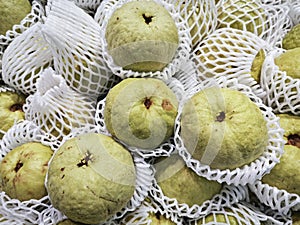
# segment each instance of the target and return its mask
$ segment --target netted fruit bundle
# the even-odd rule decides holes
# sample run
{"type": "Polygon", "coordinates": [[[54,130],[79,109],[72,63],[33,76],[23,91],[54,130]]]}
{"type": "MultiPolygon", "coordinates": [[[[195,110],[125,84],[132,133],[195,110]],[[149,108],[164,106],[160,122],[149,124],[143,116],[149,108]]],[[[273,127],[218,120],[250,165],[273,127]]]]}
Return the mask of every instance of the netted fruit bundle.
{"type": "MultiPolygon", "coordinates": [[[[104,59],[113,73],[121,78],[134,77],[153,77],[167,80],[177,72],[180,65],[184,64],[188,58],[191,47],[191,40],[186,21],[175,8],[175,4],[164,1],[157,1],[145,2],[152,5],[146,9],[142,9],[144,4],[137,1],[133,4],[132,1],[104,1],[98,8],[94,18],[100,26],[101,36],[104,41],[103,47],[104,59]],[[126,15],[127,9],[119,14],[125,16],[124,19],[120,19],[120,27],[117,22],[109,21],[111,17],[121,8],[129,3],[132,5],[128,8],[132,10],[131,16],[137,21],[135,22],[129,21],[126,15]],[[127,32],[120,32],[117,34],[112,34],[117,30],[117,26],[119,30],[122,26],[127,32]],[[135,3],[139,5],[136,13],[133,11],[135,3]],[[121,34],[124,38],[116,38],[121,34]],[[111,46],[108,44],[115,42],[111,46]],[[140,19],[134,15],[140,16],[140,19]],[[148,29],[144,27],[149,25],[148,29]],[[153,22],[153,26],[149,23],[153,22]],[[152,28],[153,32],[149,32],[152,28]],[[131,57],[127,56],[131,53],[131,57]],[[121,24],[124,20],[124,25],[121,24]],[[146,33],[142,32],[148,30],[146,33]],[[157,9],[157,15],[155,14],[157,9]]],[[[113,17],[117,21],[119,16],[113,17]]]]}
{"type": "Polygon", "coordinates": [[[42,29],[42,22],[37,22],[21,34],[12,40],[12,41],[5,50],[3,54],[2,63],[2,78],[4,82],[19,91],[27,95],[32,94],[36,91],[36,81],[38,77],[42,74],[43,70],[52,65],[53,59],[52,53],[48,43],[45,40],[41,31],[42,29]]]}
{"type": "Polygon", "coordinates": [[[74,3],[69,1],[58,1],[54,0],[46,5],[46,16],[42,31],[44,36],[48,43],[53,55],[54,61],[54,68],[57,73],[61,74],[66,81],[68,85],[74,89],[79,93],[95,98],[106,93],[114,84],[117,78],[109,69],[103,59],[102,44],[103,46],[102,39],[100,35],[100,26],[94,21],[92,17],[74,3]]]}

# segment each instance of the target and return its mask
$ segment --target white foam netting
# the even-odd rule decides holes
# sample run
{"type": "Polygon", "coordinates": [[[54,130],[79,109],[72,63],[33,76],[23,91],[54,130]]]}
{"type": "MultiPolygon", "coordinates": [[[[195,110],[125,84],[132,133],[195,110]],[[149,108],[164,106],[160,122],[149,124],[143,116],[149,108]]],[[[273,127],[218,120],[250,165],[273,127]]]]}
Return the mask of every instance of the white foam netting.
{"type": "Polygon", "coordinates": [[[182,225],[184,220],[183,218],[178,216],[177,214],[170,212],[167,211],[163,209],[151,198],[146,198],[146,199],[139,208],[138,208],[134,211],[129,213],[122,218],[118,224],[122,224],[143,225],[148,225],[152,224],[152,220],[148,217],[150,213],[151,214],[156,214],[160,216],[164,216],[167,219],[178,225],[182,225]]]}
{"type": "Polygon", "coordinates": [[[3,53],[6,48],[12,41],[15,38],[21,34],[30,27],[36,23],[42,21],[42,19],[45,13],[44,9],[42,5],[42,4],[37,1],[33,0],[32,5],[31,12],[19,23],[21,24],[17,24],[12,27],[12,30],[7,31],[5,35],[0,35],[0,76],[1,78],[2,70],[2,57],[3,53]]]}
{"type": "Polygon", "coordinates": [[[300,197],[299,195],[294,193],[290,193],[283,189],[279,189],[276,187],[271,186],[259,180],[258,180],[253,184],[249,184],[249,187],[252,192],[255,193],[259,200],[264,204],[268,206],[273,210],[277,210],[280,214],[284,215],[288,215],[291,209],[292,210],[300,210],[300,197]]]}
{"type": "Polygon", "coordinates": [[[227,79],[236,78],[239,82],[252,88],[256,95],[263,97],[265,94],[259,84],[251,75],[251,69],[253,61],[260,50],[266,51],[269,47],[268,43],[251,32],[230,28],[221,28],[216,30],[204,39],[194,50],[190,60],[194,61],[195,65],[198,69],[198,80],[204,80],[211,77],[217,78],[222,77],[226,77],[227,79]]]}
{"type": "Polygon", "coordinates": [[[185,161],[187,166],[193,169],[198,175],[203,176],[210,180],[215,180],[221,183],[224,182],[228,184],[236,184],[234,185],[252,183],[259,179],[278,162],[283,152],[283,147],[284,143],[283,136],[283,130],[279,125],[279,118],[275,115],[270,107],[265,106],[260,98],[255,95],[249,87],[239,83],[237,79],[227,79],[223,77],[218,79],[208,79],[204,81],[186,95],[184,100],[180,103],[177,117],[175,121],[175,133],[174,137],[176,148],[178,149],[179,153],[185,161]],[[222,88],[228,88],[239,91],[249,97],[251,101],[257,105],[261,111],[267,123],[269,141],[264,153],[254,161],[246,165],[232,170],[226,169],[222,170],[218,169],[213,169],[208,165],[201,164],[199,160],[193,159],[192,155],[188,152],[180,135],[181,125],[180,123],[181,119],[182,109],[186,101],[196,93],[206,88],[215,86],[222,88]]]}
{"type": "MultiPolygon", "coordinates": [[[[175,149],[174,139],[175,138],[171,137],[169,139],[156,148],[154,149],[143,149],[131,146],[128,146],[127,144],[116,138],[116,140],[124,145],[128,150],[137,154],[145,158],[164,156],[169,156],[175,149]]],[[[106,98],[103,98],[103,99],[97,102],[95,117],[95,122],[97,126],[97,130],[108,135],[111,135],[107,129],[104,120],[104,113],[106,98]]],[[[169,80],[165,81],[166,85],[174,92],[178,100],[179,102],[183,96],[185,91],[185,87],[183,85],[179,80],[172,76],[169,80]]]]}
{"type": "Polygon", "coordinates": [[[25,113],[25,119],[32,121],[43,130],[44,130],[51,141],[52,148],[57,149],[60,145],[64,137],[73,133],[83,133],[95,127],[95,122],[94,120],[96,108],[96,101],[80,94],[75,91],[68,86],[62,76],[55,73],[52,68],[47,68],[38,79],[36,84],[37,90],[34,94],[30,95],[26,98],[26,102],[23,108],[25,113]]]}
{"type": "MultiPolygon", "coordinates": [[[[116,221],[117,221],[124,217],[128,213],[132,212],[142,205],[143,201],[148,197],[150,188],[152,183],[154,179],[154,173],[153,169],[150,164],[146,163],[144,159],[139,156],[135,154],[132,154],[135,166],[136,172],[136,182],[135,189],[134,193],[132,197],[125,207],[115,214],[105,222],[98,224],[101,225],[117,225],[116,221]]],[[[68,218],[52,206],[43,212],[41,217],[41,221],[43,221],[43,225],[54,225],[58,222],[68,218]]]]}
{"type": "Polygon", "coordinates": [[[41,74],[45,68],[52,65],[53,58],[52,53],[47,42],[44,39],[41,32],[42,24],[43,23],[37,22],[18,36],[12,40],[12,41],[6,49],[3,54],[2,63],[2,78],[5,83],[11,86],[25,94],[33,94],[36,90],[36,80],[41,74]]]}
{"type": "Polygon", "coordinates": [[[214,195],[210,200],[206,200],[200,205],[195,204],[191,206],[185,203],[181,203],[175,198],[171,198],[165,195],[162,190],[158,184],[156,180],[154,180],[152,188],[150,190],[150,196],[159,204],[162,209],[171,213],[179,215],[179,216],[191,219],[195,219],[199,218],[208,214],[213,210],[218,210],[223,207],[229,207],[234,204],[247,198],[248,194],[248,190],[245,186],[239,185],[240,186],[228,185],[224,184],[222,189],[219,194],[214,195]]]}
{"type": "Polygon", "coordinates": [[[188,225],[201,225],[199,224],[208,225],[214,225],[216,224],[221,225],[225,225],[233,223],[234,224],[241,224],[246,225],[261,224],[284,225],[279,221],[270,216],[266,215],[257,208],[250,204],[244,201],[240,201],[242,202],[236,203],[229,207],[223,207],[218,210],[212,210],[210,213],[210,217],[204,216],[195,220],[188,221],[188,225]]]}
{"type": "Polygon", "coordinates": [[[100,25],[95,22],[92,17],[79,7],[74,4],[76,3],[66,0],[54,0],[47,3],[46,8],[46,17],[42,32],[45,38],[48,42],[52,51],[54,59],[54,67],[55,71],[63,76],[67,82],[67,84],[81,94],[96,98],[100,95],[105,94],[114,84],[117,78],[109,69],[103,59],[102,47],[103,43],[100,33],[100,25]]]}
{"type": "Polygon", "coordinates": [[[175,74],[180,66],[181,65],[186,62],[189,56],[191,48],[191,38],[189,32],[187,23],[178,11],[176,10],[175,5],[164,0],[154,0],[163,6],[167,9],[174,20],[178,30],[179,40],[179,44],[175,55],[172,60],[162,71],[148,72],[139,72],[130,70],[126,70],[119,66],[115,64],[113,58],[109,53],[107,49],[107,44],[105,36],[106,27],[109,19],[115,10],[123,5],[123,4],[133,0],[107,0],[102,2],[98,8],[94,17],[95,21],[100,25],[101,37],[104,43],[102,47],[103,47],[103,55],[104,59],[112,72],[123,79],[130,77],[153,77],[162,79],[167,80],[175,74]]]}
{"type": "Polygon", "coordinates": [[[285,71],[280,71],[278,66],[275,64],[274,59],[286,50],[280,48],[276,48],[269,52],[266,58],[262,68],[261,83],[262,87],[264,87],[266,94],[264,101],[266,105],[272,107],[275,113],[291,113],[296,115],[300,115],[300,79],[295,79],[287,75],[285,71]]]}
{"type": "Polygon", "coordinates": [[[95,11],[101,3],[104,0],[69,0],[72,1],[78,6],[81,8],[88,10],[95,11]]]}
{"type": "Polygon", "coordinates": [[[293,20],[294,25],[296,25],[300,23],[300,2],[296,0],[289,0],[289,8],[290,6],[289,14],[291,18],[292,22],[293,20]]]}
{"type": "Polygon", "coordinates": [[[218,15],[218,24],[217,29],[226,27],[230,27],[250,32],[265,40],[269,43],[273,45],[280,39],[288,21],[288,13],[289,9],[287,5],[283,4],[280,5],[264,4],[259,1],[255,0],[246,1],[234,0],[220,0],[217,5],[218,15]]]}

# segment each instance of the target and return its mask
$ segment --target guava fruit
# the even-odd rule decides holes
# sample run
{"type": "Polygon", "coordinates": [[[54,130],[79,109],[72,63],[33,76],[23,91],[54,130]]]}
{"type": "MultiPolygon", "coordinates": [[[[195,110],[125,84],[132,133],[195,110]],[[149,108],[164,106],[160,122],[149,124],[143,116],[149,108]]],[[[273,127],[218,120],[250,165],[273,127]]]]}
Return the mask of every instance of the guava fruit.
{"type": "Polygon", "coordinates": [[[300,178],[298,170],[295,168],[299,168],[300,164],[300,117],[295,115],[287,114],[278,114],[280,126],[284,129],[284,138],[286,142],[284,146],[284,152],[280,159],[280,162],[275,165],[269,173],[263,176],[262,182],[278,188],[279,189],[283,189],[291,193],[295,193],[300,195],[300,178]]]}
{"type": "Polygon", "coordinates": [[[291,224],[296,225],[300,225],[300,212],[298,211],[292,211],[292,221],[293,223],[291,224]]]}
{"type": "MultiPolygon", "coordinates": [[[[166,216],[161,214],[162,213],[156,212],[158,213],[150,212],[149,212],[147,216],[143,221],[145,221],[145,225],[147,220],[147,225],[177,225],[172,220],[167,218],[166,216]]],[[[133,222],[126,221],[127,217],[124,222],[123,220],[121,223],[121,225],[134,224],[141,224],[141,223],[138,219],[133,221],[133,222]]],[[[128,219],[132,219],[132,217],[128,217],[128,219]]]]}
{"type": "Polygon", "coordinates": [[[264,22],[267,20],[265,12],[261,4],[256,1],[240,0],[228,0],[222,2],[222,6],[218,8],[218,14],[217,16],[219,25],[217,26],[218,28],[229,27],[241,30],[244,30],[260,35],[263,31],[264,22]]]}
{"type": "Polygon", "coordinates": [[[280,71],[282,71],[286,72],[287,75],[295,79],[299,79],[300,77],[300,47],[296,48],[290,49],[282,53],[274,59],[274,63],[278,66],[280,71]]]}
{"type": "Polygon", "coordinates": [[[27,0],[8,0],[10,1],[4,0],[0,0],[0,6],[1,4],[0,11],[0,35],[4,35],[7,31],[12,29],[13,25],[18,24],[20,24],[21,20],[25,18],[27,14],[29,14],[31,10],[31,5],[29,1],[27,0]]]}
{"type": "Polygon", "coordinates": [[[260,81],[262,66],[264,62],[266,56],[264,50],[262,49],[260,49],[257,53],[252,63],[251,69],[250,73],[253,78],[259,83],[260,81]]]}
{"type": "Polygon", "coordinates": [[[282,42],[282,46],[284,49],[288,49],[299,48],[300,46],[300,24],[297,24],[283,37],[282,42]]]}
{"type": "Polygon", "coordinates": [[[253,102],[242,92],[228,88],[209,87],[202,90],[196,93],[184,104],[181,119],[181,136],[187,151],[191,154],[194,159],[198,160],[203,164],[208,165],[214,169],[234,169],[240,167],[253,161],[263,154],[268,144],[268,132],[267,123],[259,107],[253,102]]]}
{"type": "Polygon", "coordinates": [[[178,48],[179,42],[178,30],[174,20],[168,10],[158,3],[151,0],[150,1],[143,0],[139,1],[132,1],[125,3],[115,10],[109,19],[105,32],[105,36],[107,43],[108,52],[112,57],[116,65],[123,67],[123,69],[137,71],[141,72],[160,71],[171,62],[178,48]]]}
{"type": "MultiPolygon", "coordinates": [[[[17,92],[11,91],[3,91],[5,92],[0,92],[0,130],[4,132],[5,132],[16,123],[24,119],[25,117],[23,109],[23,104],[24,106],[26,97],[22,94],[17,92]]],[[[0,133],[0,138],[2,138],[4,134],[0,133]]]]}
{"type": "Polygon", "coordinates": [[[8,152],[2,160],[0,166],[1,189],[9,196],[18,200],[23,201],[34,199],[39,199],[48,194],[44,185],[46,173],[48,169],[48,163],[53,154],[53,152],[50,147],[49,147],[37,142],[28,142],[17,147],[8,152]]]}
{"type": "Polygon", "coordinates": [[[104,111],[104,119],[107,129],[112,135],[128,145],[131,146],[147,149],[152,149],[157,147],[173,135],[175,119],[177,115],[178,103],[176,95],[163,81],[155,78],[128,78],[123,80],[111,89],[106,97],[106,101],[104,111]]]}
{"type": "Polygon", "coordinates": [[[103,134],[97,133],[85,133],[65,141],[55,153],[49,165],[49,169],[47,175],[46,186],[52,205],[66,215],[71,221],[88,224],[96,224],[104,222],[116,213],[125,207],[134,194],[136,177],[133,159],[130,153],[121,145],[112,138],[103,134]]]}
{"type": "Polygon", "coordinates": [[[195,204],[202,205],[204,201],[212,199],[214,195],[219,194],[222,188],[222,184],[221,184],[216,181],[212,181],[198,175],[192,170],[186,166],[182,158],[178,155],[174,154],[155,165],[156,171],[155,178],[164,195],[168,197],[177,199],[178,203],[181,204],[185,203],[191,207],[195,204]]]}
{"type": "Polygon", "coordinates": [[[69,219],[66,219],[62,221],[57,224],[58,225],[87,225],[85,224],[80,223],[76,222],[75,222],[69,219]]]}

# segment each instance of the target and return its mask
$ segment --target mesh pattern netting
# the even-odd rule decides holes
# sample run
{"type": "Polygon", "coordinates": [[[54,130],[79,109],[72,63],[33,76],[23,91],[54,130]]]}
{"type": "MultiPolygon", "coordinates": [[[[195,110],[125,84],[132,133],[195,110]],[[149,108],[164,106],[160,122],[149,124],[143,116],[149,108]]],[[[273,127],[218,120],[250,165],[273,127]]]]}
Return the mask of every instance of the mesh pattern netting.
{"type": "Polygon", "coordinates": [[[263,4],[256,0],[245,1],[237,0],[222,0],[217,3],[218,17],[218,22],[217,29],[228,27],[248,31],[267,41],[269,43],[273,45],[279,40],[285,27],[288,20],[288,5],[279,5],[263,4]]]}
{"type": "Polygon", "coordinates": [[[102,45],[103,45],[100,33],[100,26],[94,21],[92,17],[72,2],[65,0],[60,1],[54,0],[46,6],[46,16],[45,23],[42,29],[45,39],[49,42],[54,58],[54,66],[55,70],[64,77],[67,82],[67,84],[80,93],[96,98],[100,95],[105,94],[109,88],[113,86],[117,78],[108,68],[103,60],[102,45]]]}
{"type": "Polygon", "coordinates": [[[2,62],[2,76],[4,82],[25,94],[33,94],[36,90],[36,81],[43,71],[46,68],[52,64],[52,53],[47,42],[43,38],[41,31],[42,24],[39,22],[37,22],[13,40],[9,45],[4,52],[2,62]]]}
{"type": "Polygon", "coordinates": [[[275,210],[279,212],[279,213],[283,215],[287,215],[290,211],[291,210],[299,210],[300,208],[300,196],[294,193],[290,193],[285,190],[274,187],[264,183],[262,181],[258,180],[253,184],[249,185],[250,190],[257,195],[258,199],[263,203],[268,206],[273,210],[275,210]]]}
{"type": "Polygon", "coordinates": [[[258,209],[254,207],[250,204],[242,201],[242,202],[234,204],[229,207],[224,207],[218,210],[212,210],[209,215],[204,216],[196,220],[187,221],[189,225],[197,225],[201,224],[206,225],[212,225],[216,224],[221,225],[225,225],[233,223],[246,225],[261,224],[275,224],[279,225],[281,223],[270,216],[263,213],[258,209]]]}
{"type": "Polygon", "coordinates": [[[294,25],[296,25],[300,23],[300,2],[295,0],[290,0],[289,3],[289,9],[290,7],[289,14],[290,15],[292,22],[293,20],[294,25]]]}
{"type": "Polygon", "coordinates": [[[129,77],[153,77],[162,79],[167,80],[171,77],[177,72],[180,65],[186,62],[190,53],[191,45],[191,38],[187,27],[187,23],[176,9],[174,5],[163,0],[154,0],[163,6],[167,9],[174,20],[178,30],[179,40],[179,44],[175,55],[170,63],[164,67],[162,71],[148,72],[139,72],[130,70],[126,70],[119,66],[115,64],[113,58],[109,53],[107,49],[107,42],[105,37],[106,27],[109,19],[115,10],[131,0],[124,0],[120,1],[116,0],[112,0],[108,1],[103,1],[98,8],[94,18],[97,23],[100,24],[101,37],[103,41],[103,56],[105,61],[113,73],[123,79],[129,77]]]}
{"type": "MultiPolygon", "coordinates": [[[[127,144],[116,138],[116,140],[126,146],[127,149],[134,153],[138,154],[142,157],[146,158],[164,156],[168,156],[175,150],[175,146],[173,137],[170,137],[167,141],[161,144],[161,145],[154,149],[143,149],[131,146],[128,146],[127,144]]],[[[95,118],[95,122],[97,126],[97,130],[108,135],[111,135],[107,129],[104,120],[104,113],[106,98],[101,99],[103,100],[98,101],[96,108],[95,118]]],[[[177,79],[174,77],[172,77],[164,83],[174,92],[178,99],[179,100],[181,99],[185,91],[185,89],[181,82],[177,79]]]]}
{"type": "Polygon", "coordinates": [[[217,78],[221,77],[225,77],[228,79],[234,78],[238,79],[240,83],[244,84],[252,88],[256,95],[263,97],[265,94],[258,83],[251,74],[253,61],[260,49],[264,50],[268,47],[268,43],[264,41],[264,40],[249,32],[230,28],[220,28],[211,34],[201,42],[199,46],[198,45],[191,56],[191,61],[193,61],[198,70],[198,80],[204,80],[211,77],[217,78]]]}
{"type": "Polygon", "coordinates": [[[37,81],[37,91],[33,94],[27,97],[26,102],[24,106],[25,118],[33,122],[46,132],[51,140],[51,146],[55,149],[59,147],[64,137],[73,133],[83,133],[95,127],[94,119],[96,107],[96,101],[89,99],[73,90],[68,86],[63,78],[55,73],[52,68],[48,68],[43,73],[41,77],[37,81]]]}
{"type": "Polygon", "coordinates": [[[275,64],[274,59],[286,50],[278,48],[269,52],[267,56],[263,65],[261,79],[261,84],[264,88],[266,92],[266,95],[264,100],[265,104],[273,108],[275,113],[291,113],[295,115],[300,115],[300,100],[299,96],[300,90],[300,79],[295,79],[287,75],[285,71],[280,71],[278,66],[275,64]]]}
{"type": "Polygon", "coordinates": [[[253,94],[252,90],[249,87],[239,83],[236,79],[232,79],[228,80],[224,77],[220,79],[205,80],[194,89],[189,92],[179,106],[178,115],[175,122],[175,133],[174,137],[176,148],[178,149],[179,153],[185,161],[188,167],[191,167],[198,175],[203,176],[211,180],[215,180],[221,183],[224,182],[228,184],[234,184],[236,185],[241,184],[254,183],[256,180],[261,178],[267,171],[275,166],[283,152],[283,147],[284,143],[283,136],[283,131],[279,125],[279,120],[272,111],[270,107],[265,106],[260,98],[253,94]],[[192,155],[186,149],[180,133],[181,127],[180,121],[181,121],[182,108],[187,100],[196,93],[206,88],[216,86],[222,88],[228,88],[240,91],[250,98],[251,101],[254,102],[261,111],[267,123],[268,135],[269,139],[266,148],[261,156],[249,164],[232,170],[227,169],[222,170],[218,169],[213,169],[208,165],[201,164],[199,160],[193,159],[192,155]]]}

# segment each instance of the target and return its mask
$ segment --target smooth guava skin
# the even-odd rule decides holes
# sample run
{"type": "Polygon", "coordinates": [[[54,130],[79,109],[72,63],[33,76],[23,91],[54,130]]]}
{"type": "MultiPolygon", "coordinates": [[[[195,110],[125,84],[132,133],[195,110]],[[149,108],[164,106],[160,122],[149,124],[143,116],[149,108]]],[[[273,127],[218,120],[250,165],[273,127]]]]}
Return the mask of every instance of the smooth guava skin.
{"type": "MultiPolygon", "coordinates": [[[[7,91],[5,92],[1,92],[0,95],[0,130],[4,131],[5,132],[17,122],[25,119],[25,116],[22,107],[25,102],[25,95],[21,94],[15,92],[7,91]],[[18,106],[16,107],[13,106],[18,106]]],[[[2,138],[4,134],[0,133],[0,138],[2,138]]]]}
{"type": "Polygon", "coordinates": [[[106,100],[104,111],[104,119],[107,130],[114,136],[128,145],[145,149],[152,149],[157,147],[166,140],[171,137],[174,131],[174,125],[178,107],[178,101],[174,92],[161,80],[153,78],[127,78],[116,85],[109,91],[106,100]],[[145,104],[145,99],[149,99],[151,103],[148,108],[145,104]]]}
{"type": "Polygon", "coordinates": [[[181,120],[181,136],[187,151],[191,154],[194,159],[198,160],[203,164],[208,165],[214,169],[234,169],[250,163],[262,155],[268,144],[268,130],[264,116],[257,105],[253,102],[244,94],[238,91],[227,88],[221,88],[214,87],[207,88],[195,94],[185,103],[182,113],[181,120]]]}
{"type": "Polygon", "coordinates": [[[280,71],[282,71],[286,72],[287,75],[295,79],[300,79],[300,47],[296,48],[295,48],[287,50],[283,53],[278,56],[274,59],[275,64],[278,66],[280,71]]]}
{"type": "Polygon", "coordinates": [[[9,197],[24,201],[32,199],[39,199],[48,194],[44,185],[46,173],[48,169],[48,163],[53,154],[51,148],[40,143],[34,142],[30,142],[21,145],[15,148],[8,153],[2,160],[0,166],[0,170],[1,186],[2,190],[6,192],[9,197]]]}
{"type": "MultiPolygon", "coordinates": [[[[272,169],[269,174],[263,175],[262,182],[278,188],[283,189],[291,193],[295,193],[300,195],[300,177],[299,173],[298,168],[300,168],[300,151],[299,147],[285,143],[284,148],[284,152],[280,159],[280,162],[275,165],[272,169]]],[[[285,141],[288,141],[288,136],[297,134],[300,135],[300,117],[288,114],[278,114],[280,121],[279,120],[280,125],[284,130],[284,137],[285,141]]]]}
{"type": "Polygon", "coordinates": [[[125,3],[120,7],[114,11],[108,22],[105,35],[107,42],[108,50],[112,56],[116,64],[128,70],[144,72],[155,71],[161,71],[173,58],[177,50],[179,42],[178,30],[175,22],[168,11],[161,5],[153,1],[133,1],[125,3]]]}
{"type": "Polygon", "coordinates": [[[29,1],[27,0],[0,0],[0,35],[4,35],[7,31],[12,29],[13,25],[18,24],[20,24],[21,20],[23,19],[30,13],[31,9],[31,5],[29,1]]]}
{"type": "Polygon", "coordinates": [[[125,148],[110,137],[102,134],[88,133],[68,140],[59,148],[53,157],[49,165],[48,176],[46,185],[51,202],[53,206],[64,213],[67,217],[75,222],[90,224],[97,224],[105,221],[123,208],[131,199],[135,190],[135,183],[136,177],[134,163],[131,155],[125,148]],[[92,152],[91,160],[84,160],[88,152],[92,152]],[[112,159],[117,163],[118,168],[112,163],[112,159]],[[108,155],[108,160],[102,158],[108,155]],[[104,167],[99,171],[99,165],[104,167]],[[107,174],[110,178],[105,177],[107,174]],[[85,162],[88,164],[81,164],[85,162]]]}
{"type": "Polygon", "coordinates": [[[178,203],[181,204],[185,203],[191,207],[195,204],[198,205],[202,205],[204,201],[212,199],[216,194],[219,194],[222,188],[222,184],[221,184],[216,181],[212,181],[205,178],[197,175],[196,173],[186,166],[184,161],[180,157],[175,155],[176,156],[171,156],[165,166],[165,168],[157,169],[155,177],[158,182],[159,187],[162,189],[163,194],[169,198],[173,198],[177,199],[178,203]]]}

